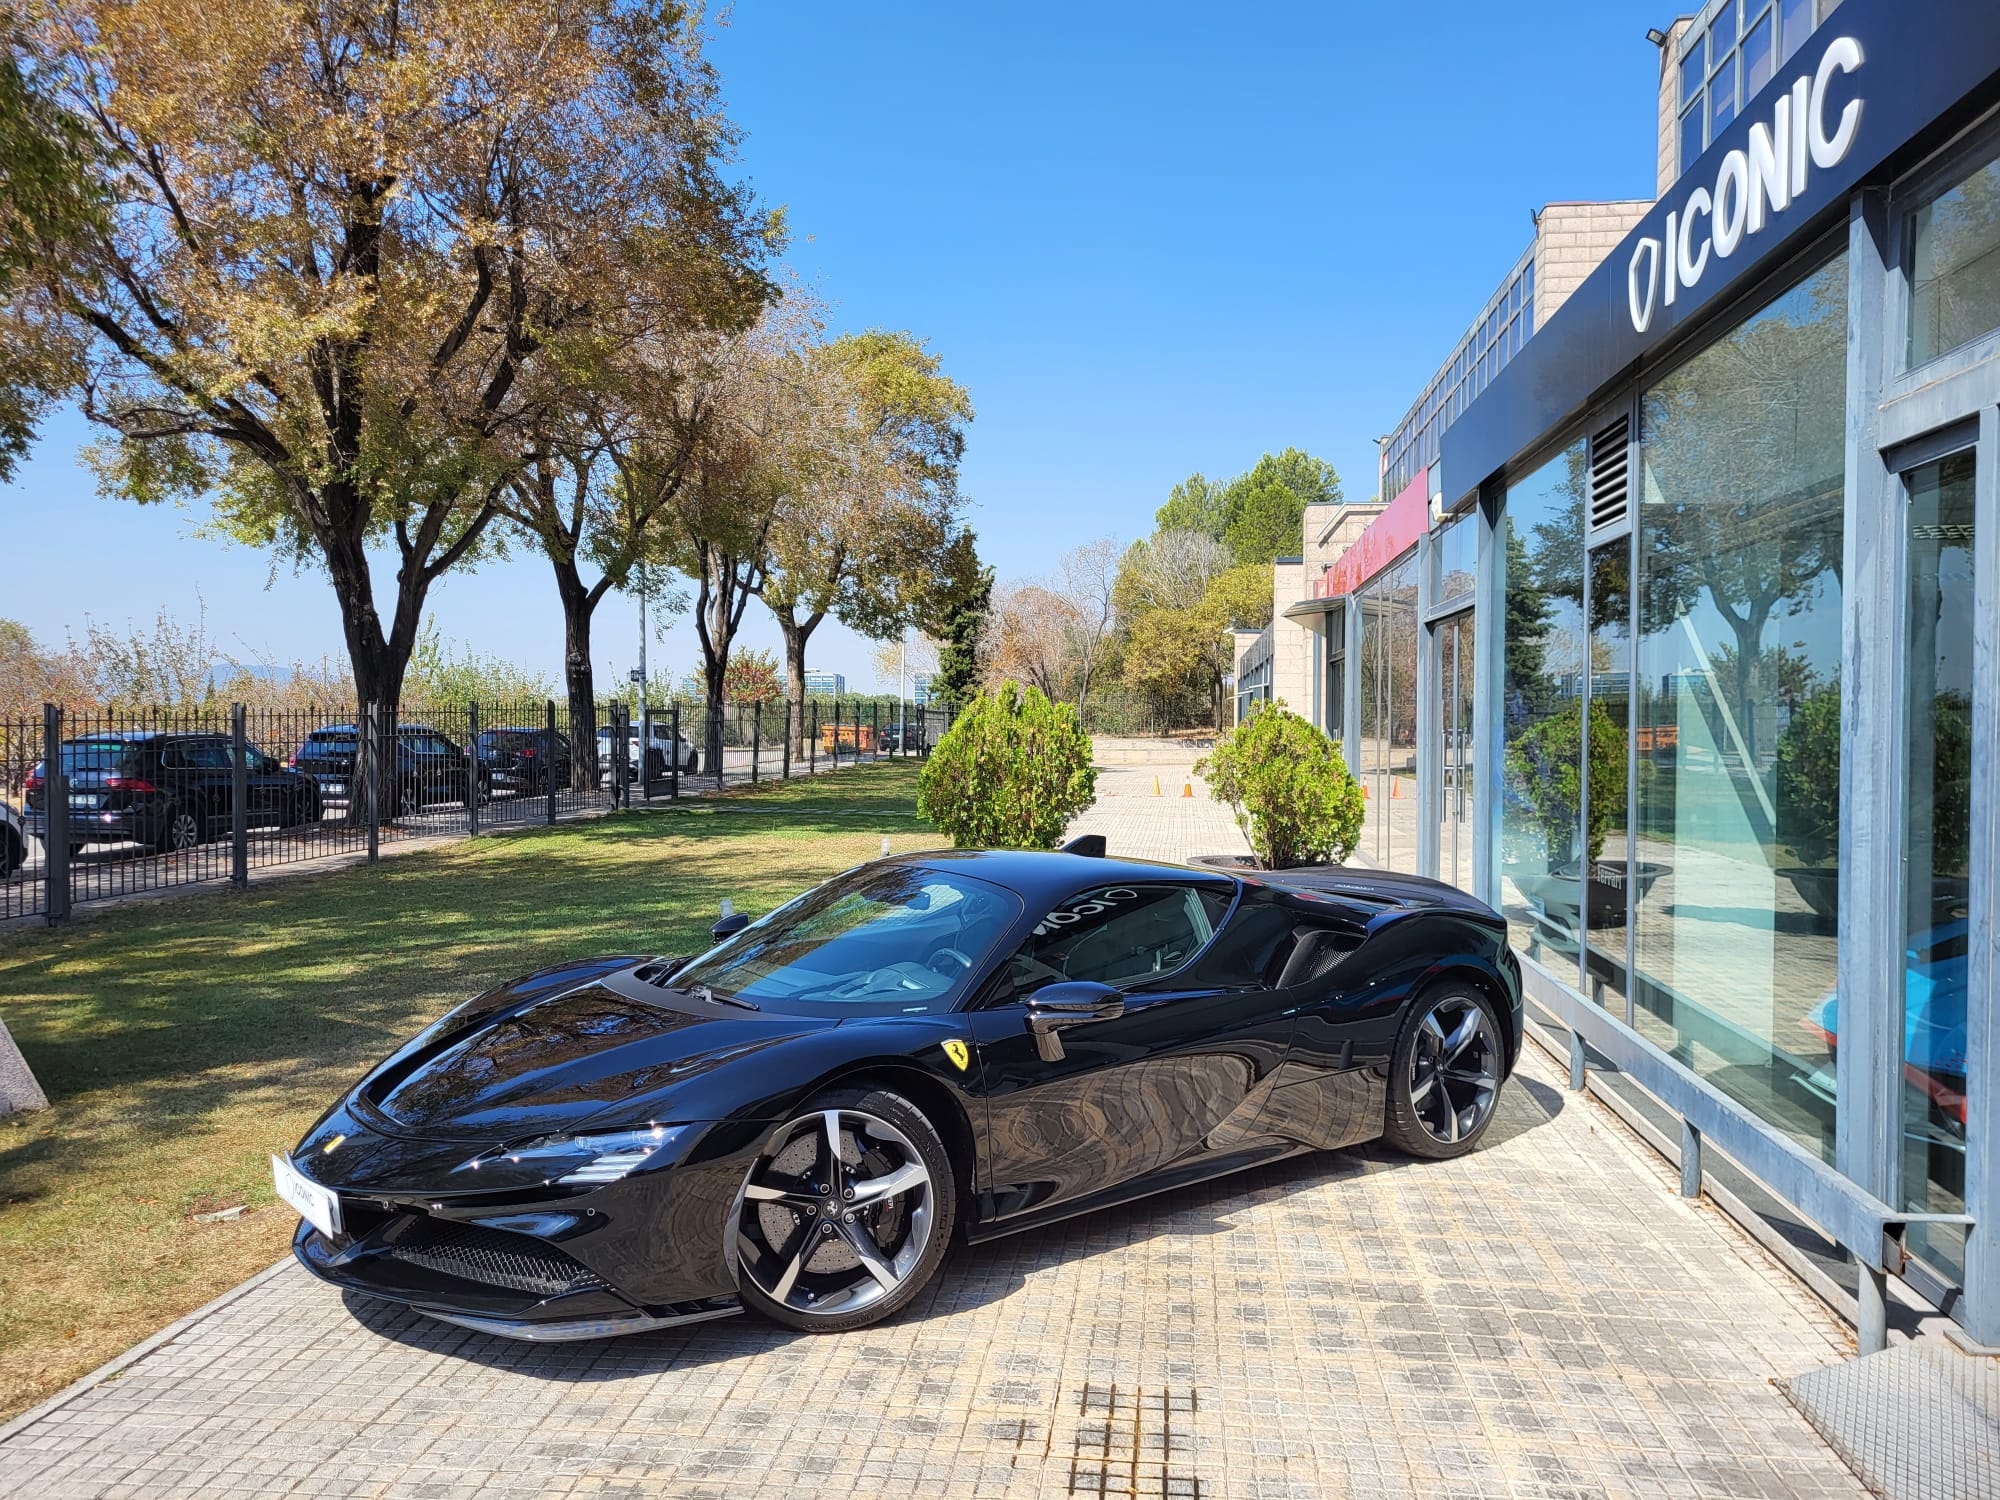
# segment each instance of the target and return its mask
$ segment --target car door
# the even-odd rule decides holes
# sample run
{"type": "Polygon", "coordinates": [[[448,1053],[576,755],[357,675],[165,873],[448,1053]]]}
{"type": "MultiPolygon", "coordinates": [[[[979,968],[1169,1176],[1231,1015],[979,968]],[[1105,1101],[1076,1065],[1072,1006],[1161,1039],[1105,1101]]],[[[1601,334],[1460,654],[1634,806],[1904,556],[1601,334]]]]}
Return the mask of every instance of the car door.
{"type": "Polygon", "coordinates": [[[1050,910],[1001,969],[969,1016],[986,1089],[992,1211],[997,1218],[1104,1195],[1168,1169],[1239,1147],[1249,1141],[1263,1083],[1282,1060],[1291,1024],[1279,993],[1207,971],[1197,961],[1235,903],[1233,883],[1147,881],[1082,889],[1050,910]],[[1037,994],[1066,981],[1093,981],[1116,991],[1102,1014],[1061,1023],[1053,1048],[1036,1036],[1037,994]]]}

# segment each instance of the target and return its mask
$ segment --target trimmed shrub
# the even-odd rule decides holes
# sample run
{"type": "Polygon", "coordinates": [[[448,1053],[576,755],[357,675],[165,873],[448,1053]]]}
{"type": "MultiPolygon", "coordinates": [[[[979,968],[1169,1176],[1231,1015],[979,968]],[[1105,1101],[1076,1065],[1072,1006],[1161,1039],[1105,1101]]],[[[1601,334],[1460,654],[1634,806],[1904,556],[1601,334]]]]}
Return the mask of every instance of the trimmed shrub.
{"type": "Polygon", "coordinates": [[[1095,782],[1091,744],[1073,706],[1054,703],[1033,686],[1020,694],[1010,685],[993,694],[976,694],[931,752],[919,773],[917,811],[962,848],[1054,849],[1070,821],[1094,802],[1095,782]]]}
{"type": "Polygon", "coordinates": [[[1321,861],[1345,862],[1358,842],[1366,809],[1362,789],[1343,762],[1333,741],[1307,720],[1287,710],[1281,700],[1260,705],[1194,768],[1208,783],[1213,799],[1230,805],[1261,866],[1271,869],[1321,861]]]}
{"type": "MultiPolygon", "coordinates": [[[[1576,856],[1577,825],[1583,810],[1582,771],[1584,709],[1581,702],[1574,702],[1532,725],[1505,749],[1505,770],[1531,809],[1545,840],[1548,867],[1564,870],[1576,856]]],[[[1625,725],[1612,717],[1601,701],[1593,701],[1590,713],[1590,825],[1587,838],[1588,860],[1600,860],[1612,821],[1625,815],[1627,799],[1627,737],[1625,725]]]]}

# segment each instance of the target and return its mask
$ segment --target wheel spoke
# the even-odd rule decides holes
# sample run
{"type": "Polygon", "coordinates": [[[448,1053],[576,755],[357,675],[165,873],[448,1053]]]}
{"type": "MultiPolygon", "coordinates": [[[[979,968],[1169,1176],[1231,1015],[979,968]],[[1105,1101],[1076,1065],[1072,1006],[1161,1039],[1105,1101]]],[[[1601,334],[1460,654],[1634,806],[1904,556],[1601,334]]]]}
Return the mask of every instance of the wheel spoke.
{"type": "Polygon", "coordinates": [[[1447,1040],[1442,1026],[1438,1020],[1435,1012],[1426,1015],[1421,1027],[1433,1040],[1438,1047],[1442,1048],[1447,1040]]]}
{"type": "Polygon", "coordinates": [[[1468,1008],[1465,1018],[1458,1027],[1444,1042],[1442,1048],[1445,1060],[1450,1061],[1457,1059],[1480,1033],[1483,1015],[1476,1007],[1468,1008]]]}
{"type": "Polygon", "coordinates": [[[856,1180],[852,1186],[852,1203],[859,1205],[881,1201],[898,1196],[928,1183],[928,1174],[921,1164],[912,1163],[880,1177],[856,1180]]]}
{"type": "Polygon", "coordinates": [[[761,1201],[784,1201],[788,1200],[801,1202],[812,1201],[804,1194],[752,1182],[745,1183],[744,1194],[745,1199],[761,1201]]]}
{"type": "Polygon", "coordinates": [[[891,1268],[882,1260],[879,1248],[868,1234],[857,1225],[843,1222],[840,1226],[842,1234],[863,1265],[885,1292],[894,1291],[900,1280],[891,1268]]]}
{"type": "Polygon", "coordinates": [[[1437,1073],[1433,1071],[1426,1075],[1411,1088],[1411,1105],[1421,1105],[1430,1095],[1438,1080],[1437,1073]]]}
{"type": "Polygon", "coordinates": [[[1446,1138],[1449,1143],[1457,1143],[1461,1138],[1459,1109],[1450,1101],[1448,1091],[1443,1095],[1445,1104],[1444,1121],[1447,1134],[1446,1138]]]}
{"type": "Polygon", "coordinates": [[[822,1115],[825,1143],[828,1156],[828,1170],[827,1185],[832,1191],[833,1197],[838,1197],[842,1187],[844,1167],[840,1151],[840,1113],[836,1110],[827,1110],[822,1115]]]}

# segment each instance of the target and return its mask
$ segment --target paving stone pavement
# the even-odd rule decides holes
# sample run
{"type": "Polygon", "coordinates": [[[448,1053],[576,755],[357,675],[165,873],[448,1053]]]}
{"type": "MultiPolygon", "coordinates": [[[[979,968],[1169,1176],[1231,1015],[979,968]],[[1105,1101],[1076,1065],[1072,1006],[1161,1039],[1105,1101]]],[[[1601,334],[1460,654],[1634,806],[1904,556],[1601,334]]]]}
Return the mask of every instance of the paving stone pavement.
{"type": "MultiPolygon", "coordinates": [[[[894,1322],[854,1334],[806,1338],[743,1317],[623,1340],[543,1348],[480,1336],[336,1292],[291,1266],[270,1274],[105,1379],[71,1392],[0,1437],[0,1495],[30,1497],[305,1496],[440,1497],[892,1495],[1214,1497],[1860,1497],[1864,1490],[1773,1384],[1851,1354],[1846,1327],[1711,1207],[1678,1198],[1668,1168],[1593,1101],[1566,1094],[1551,1063],[1531,1047],[1480,1150],[1453,1163],[1411,1163],[1379,1147],[1305,1157],[979,1248],[956,1247],[935,1285],[894,1322]]],[[[1135,849],[1158,836],[1113,819],[1135,849]]]]}

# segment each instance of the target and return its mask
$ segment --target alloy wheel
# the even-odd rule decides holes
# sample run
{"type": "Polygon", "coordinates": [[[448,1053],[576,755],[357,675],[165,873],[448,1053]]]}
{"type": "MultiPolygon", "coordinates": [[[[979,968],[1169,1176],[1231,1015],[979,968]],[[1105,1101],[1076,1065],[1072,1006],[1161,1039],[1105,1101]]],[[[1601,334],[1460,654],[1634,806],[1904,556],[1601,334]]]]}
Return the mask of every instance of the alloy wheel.
{"type": "Polygon", "coordinates": [[[169,851],[184,851],[194,848],[199,841],[199,826],[195,815],[186,811],[178,811],[171,817],[168,827],[167,844],[169,851]]]}
{"type": "Polygon", "coordinates": [[[934,1184],[918,1148],[901,1129],[874,1114],[842,1107],[802,1115],[781,1128],[746,1177],[734,1222],[738,1267],[769,1299],[802,1316],[834,1316],[858,1312],[896,1293],[921,1264],[935,1222],[934,1184]]]}
{"type": "Polygon", "coordinates": [[[1409,1094],[1411,1106],[1424,1130],[1440,1143],[1455,1144],[1478,1132],[1494,1109],[1498,1097],[1503,1059],[1495,1026],[1488,1009],[1462,994],[1440,997],[1420,1024],[1416,1044],[1410,1055],[1409,1094]]]}

